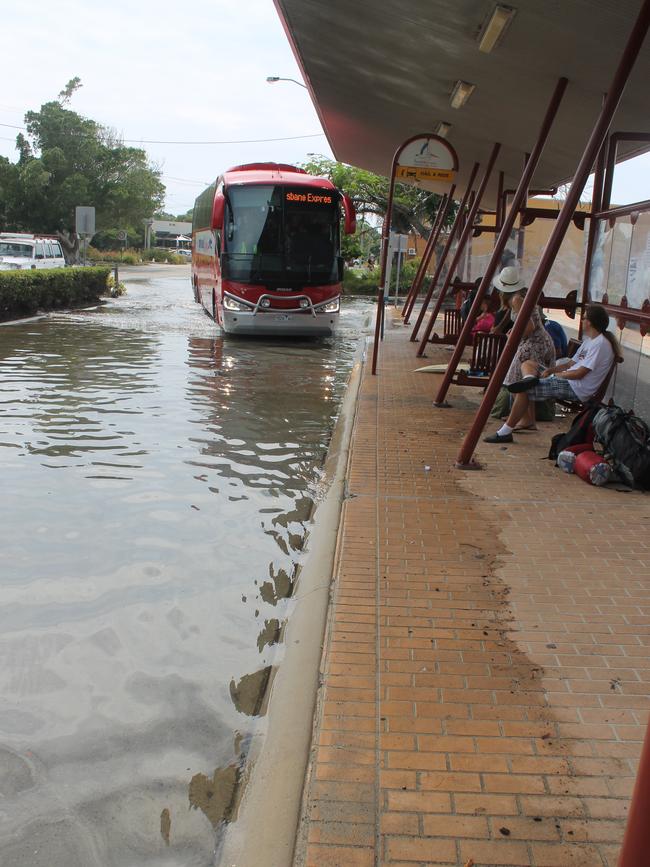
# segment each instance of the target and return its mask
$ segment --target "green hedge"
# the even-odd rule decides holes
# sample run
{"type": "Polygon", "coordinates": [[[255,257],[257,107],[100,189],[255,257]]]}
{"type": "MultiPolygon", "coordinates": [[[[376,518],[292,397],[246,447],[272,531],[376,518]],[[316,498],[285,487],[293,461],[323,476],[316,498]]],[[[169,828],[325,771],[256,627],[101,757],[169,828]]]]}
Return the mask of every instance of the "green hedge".
{"type": "Polygon", "coordinates": [[[372,271],[356,271],[349,269],[345,270],[342,286],[344,294],[357,295],[376,295],[379,283],[380,272],[378,268],[372,271]]]}
{"type": "Polygon", "coordinates": [[[0,319],[10,319],[33,314],[40,310],[49,310],[58,308],[79,306],[95,301],[108,292],[107,282],[111,269],[104,267],[69,267],[56,269],[0,271],[0,319]]]}

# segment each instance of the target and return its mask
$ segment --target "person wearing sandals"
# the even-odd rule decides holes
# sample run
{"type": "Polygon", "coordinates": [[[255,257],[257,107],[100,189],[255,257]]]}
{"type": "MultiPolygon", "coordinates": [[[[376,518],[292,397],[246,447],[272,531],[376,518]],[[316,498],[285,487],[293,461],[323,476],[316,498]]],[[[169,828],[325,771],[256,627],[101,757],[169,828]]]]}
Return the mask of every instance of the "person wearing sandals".
{"type": "Polygon", "coordinates": [[[516,396],[506,423],[494,434],[484,438],[484,442],[496,444],[513,442],[512,432],[517,430],[517,424],[526,417],[532,402],[551,399],[585,401],[596,393],[611,369],[614,358],[621,354],[615,336],[608,331],[609,315],[601,305],[591,304],[586,308],[584,326],[586,338],[570,361],[544,367],[531,360],[522,363],[522,378],[509,384],[507,389],[516,396]]]}
{"type": "MultiPolygon", "coordinates": [[[[539,307],[535,307],[527,324],[521,341],[504,380],[504,386],[507,387],[524,377],[523,364],[532,363],[536,365],[535,369],[551,367],[555,359],[555,349],[552,338],[545,329],[539,307]]],[[[513,318],[517,316],[523,302],[527,288],[516,267],[508,266],[502,270],[492,285],[499,291],[512,312],[513,318]]],[[[519,421],[519,430],[536,430],[534,404],[527,405],[526,412],[519,421]]]]}

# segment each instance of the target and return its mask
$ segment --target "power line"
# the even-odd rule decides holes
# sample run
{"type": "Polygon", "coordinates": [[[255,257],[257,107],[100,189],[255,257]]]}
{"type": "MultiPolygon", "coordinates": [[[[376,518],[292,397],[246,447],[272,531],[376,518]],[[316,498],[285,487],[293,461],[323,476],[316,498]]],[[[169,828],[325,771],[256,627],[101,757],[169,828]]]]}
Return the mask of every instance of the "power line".
{"type": "MultiPolygon", "coordinates": [[[[292,136],[239,140],[221,140],[207,141],[199,140],[195,141],[171,140],[120,139],[121,143],[138,144],[190,145],[228,145],[275,142],[288,141],[321,137],[325,134],[321,133],[292,136]]],[[[23,131],[27,131],[26,127],[22,126],[0,123],[0,127],[4,127],[23,131]]],[[[69,133],[75,135],[78,133],[69,133]]]]}

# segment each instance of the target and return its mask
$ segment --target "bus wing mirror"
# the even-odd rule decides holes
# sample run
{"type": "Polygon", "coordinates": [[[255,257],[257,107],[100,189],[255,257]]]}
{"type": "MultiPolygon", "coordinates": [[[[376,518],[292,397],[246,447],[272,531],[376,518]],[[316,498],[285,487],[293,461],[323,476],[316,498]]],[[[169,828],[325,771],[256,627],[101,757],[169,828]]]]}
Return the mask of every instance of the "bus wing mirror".
{"type": "Polygon", "coordinates": [[[346,235],[350,235],[356,233],[356,212],[351,198],[347,195],[342,193],[341,197],[344,213],[344,231],[346,235]]]}
{"type": "Polygon", "coordinates": [[[221,229],[223,225],[225,202],[225,198],[222,191],[218,191],[215,195],[212,213],[211,228],[216,229],[221,229]]]}

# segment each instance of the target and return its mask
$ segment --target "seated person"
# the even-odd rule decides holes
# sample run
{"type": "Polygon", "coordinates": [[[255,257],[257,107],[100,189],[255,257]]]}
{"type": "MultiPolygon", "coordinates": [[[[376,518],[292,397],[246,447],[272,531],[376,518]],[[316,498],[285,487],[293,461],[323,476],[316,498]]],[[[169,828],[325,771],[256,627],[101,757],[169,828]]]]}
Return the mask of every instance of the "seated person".
{"type": "Polygon", "coordinates": [[[556,357],[558,359],[566,357],[568,342],[565,331],[559,323],[549,319],[542,313],[544,327],[553,341],[556,357]]]}
{"type": "Polygon", "coordinates": [[[513,321],[510,308],[507,300],[507,296],[503,293],[499,293],[500,305],[494,315],[494,324],[491,330],[494,333],[498,333],[507,334],[513,325],[513,321]]]}
{"type": "Polygon", "coordinates": [[[534,361],[524,361],[521,366],[523,378],[508,385],[508,390],[516,396],[506,423],[494,434],[483,439],[488,443],[513,443],[512,433],[519,421],[529,413],[529,401],[541,401],[551,399],[559,399],[585,401],[597,391],[610,371],[613,362],[620,352],[615,336],[608,331],[609,317],[602,305],[594,304],[587,307],[584,328],[587,337],[572,359],[567,362],[544,368],[534,361]]]}
{"type": "Polygon", "coordinates": [[[494,316],[489,310],[489,305],[490,301],[489,297],[484,297],[481,302],[480,308],[480,312],[473,326],[471,333],[472,337],[479,332],[489,333],[492,329],[494,325],[494,316]]]}

